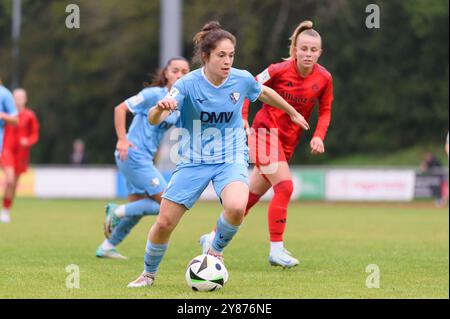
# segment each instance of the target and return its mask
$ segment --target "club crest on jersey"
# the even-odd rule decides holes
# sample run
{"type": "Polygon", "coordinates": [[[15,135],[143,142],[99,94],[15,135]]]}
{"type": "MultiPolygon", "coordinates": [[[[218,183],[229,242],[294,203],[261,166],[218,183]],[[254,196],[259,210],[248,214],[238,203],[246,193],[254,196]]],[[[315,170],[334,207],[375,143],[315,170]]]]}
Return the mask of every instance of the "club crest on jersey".
{"type": "Polygon", "coordinates": [[[319,92],[319,85],[316,83],[317,84],[313,84],[312,86],[312,90],[315,94],[318,90],[319,92]]]}
{"type": "Polygon", "coordinates": [[[238,101],[240,97],[240,93],[236,92],[235,93],[231,93],[230,96],[231,99],[234,104],[236,104],[238,101]]]}
{"type": "Polygon", "coordinates": [[[179,90],[177,88],[173,87],[170,91],[168,95],[169,96],[172,98],[174,98],[179,94],[179,90]]]}

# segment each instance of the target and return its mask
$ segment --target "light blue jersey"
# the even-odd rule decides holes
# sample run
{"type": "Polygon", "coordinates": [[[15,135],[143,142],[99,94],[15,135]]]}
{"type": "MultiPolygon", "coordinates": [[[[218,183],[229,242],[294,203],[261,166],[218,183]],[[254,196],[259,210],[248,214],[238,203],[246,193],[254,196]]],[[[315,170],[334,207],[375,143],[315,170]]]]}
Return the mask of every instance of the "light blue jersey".
{"type": "Polygon", "coordinates": [[[166,87],[150,87],[144,89],[136,95],[126,100],[125,102],[129,109],[134,115],[133,120],[128,131],[127,138],[138,149],[148,154],[153,159],[164,133],[173,125],[178,121],[179,116],[179,112],[174,112],[158,125],[151,125],[149,122],[147,117],[149,109],[165,96],[168,92],[166,87]]]}
{"type": "MultiPolygon", "coordinates": [[[[8,115],[13,116],[17,115],[18,113],[14,100],[12,93],[5,87],[1,85],[0,86],[0,112],[7,113],[8,115]]],[[[5,122],[6,121],[0,120],[0,153],[1,155],[3,143],[4,131],[5,122]]]]}
{"type": "Polygon", "coordinates": [[[151,125],[148,120],[148,111],[152,107],[168,93],[167,88],[163,87],[152,87],[143,89],[140,93],[126,100],[125,102],[130,111],[134,114],[134,117],[127,134],[127,139],[135,146],[128,149],[128,159],[124,161],[120,160],[117,150],[115,153],[116,164],[120,171],[125,176],[128,194],[146,194],[150,196],[163,192],[166,186],[166,182],[164,178],[157,169],[153,166],[153,160],[165,132],[178,121],[179,116],[179,112],[174,112],[158,125],[151,125]]]}
{"type": "Polygon", "coordinates": [[[203,68],[191,72],[176,82],[168,95],[177,100],[180,115],[180,126],[185,130],[180,132],[179,147],[180,160],[178,165],[193,164],[248,163],[248,149],[246,143],[246,135],[243,127],[241,111],[245,97],[254,102],[261,95],[262,87],[248,71],[232,68],[228,77],[220,86],[216,86],[207,80],[203,68]]]}
{"type": "Polygon", "coordinates": [[[168,95],[177,100],[179,110],[181,115],[179,124],[184,131],[180,133],[179,148],[180,160],[164,193],[163,198],[182,205],[189,209],[193,206],[209,183],[210,181],[220,199],[222,192],[230,183],[239,181],[248,184],[248,149],[246,143],[246,136],[243,127],[241,111],[244,99],[255,101],[261,93],[262,87],[249,72],[232,68],[227,79],[219,86],[215,86],[208,81],[201,68],[190,73],[176,82],[168,95]]]}

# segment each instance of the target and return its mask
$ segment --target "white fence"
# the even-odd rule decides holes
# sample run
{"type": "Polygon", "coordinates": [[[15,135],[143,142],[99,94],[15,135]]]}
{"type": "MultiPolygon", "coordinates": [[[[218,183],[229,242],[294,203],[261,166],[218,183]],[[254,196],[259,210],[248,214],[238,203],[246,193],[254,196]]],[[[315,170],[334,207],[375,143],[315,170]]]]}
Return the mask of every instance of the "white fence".
{"type": "MultiPolygon", "coordinates": [[[[339,201],[412,201],[415,197],[415,188],[423,187],[423,183],[416,183],[418,175],[414,168],[341,168],[297,166],[292,168],[292,172],[294,183],[294,193],[291,200],[305,199],[339,201]]],[[[115,166],[85,166],[81,167],[65,166],[34,166],[21,178],[18,192],[18,196],[45,198],[105,198],[126,197],[126,190],[124,178],[118,172],[115,166]]],[[[201,199],[208,200],[217,200],[213,187],[209,185],[202,195],[201,199]]],[[[274,193],[270,190],[262,199],[270,199],[274,193]]],[[[3,188],[3,175],[0,173],[0,188],[3,188]]],[[[165,176],[170,177],[168,172],[165,176]]]]}

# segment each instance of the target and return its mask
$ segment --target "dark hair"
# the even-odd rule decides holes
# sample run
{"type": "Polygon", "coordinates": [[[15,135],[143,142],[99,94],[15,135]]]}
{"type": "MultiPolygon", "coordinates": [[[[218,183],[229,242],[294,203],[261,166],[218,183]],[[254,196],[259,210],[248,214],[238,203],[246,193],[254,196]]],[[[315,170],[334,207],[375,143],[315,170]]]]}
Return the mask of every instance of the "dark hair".
{"type": "Polygon", "coordinates": [[[224,39],[229,39],[236,46],[236,39],[234,35],[227,31],[223,29],[218,21],[212,21],[205,24],[201,30],[201,31],[196,34],[193,39],[195,47],[194,61],[204,64],[204,58],[210,56],[211,51],[215,49],[218,42],[224,39]]]}
{"type": "Polygon", "coordinates": [[[168,81],[165,75],[166,70],[167,70],[169,65],[174,61],[184,61],[188,63],[189,65],[189,61],[185,58],[180,56],[176,56],[169,59],[164,68],[162,68],[158,69],[152,77],[152,83],[144,82],[144,87],[164,87],[166,86],[168,81]]]}

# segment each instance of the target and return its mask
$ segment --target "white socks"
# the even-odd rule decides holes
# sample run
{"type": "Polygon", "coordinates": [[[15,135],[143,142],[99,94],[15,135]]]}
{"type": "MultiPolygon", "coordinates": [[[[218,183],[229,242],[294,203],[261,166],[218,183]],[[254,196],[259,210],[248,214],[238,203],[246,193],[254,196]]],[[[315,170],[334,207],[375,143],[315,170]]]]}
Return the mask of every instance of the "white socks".
{"type": "Polygon", "coordinates": [[[114,213],[117,217],[122,218],[125,216],[125,205],[120,205],[114,212],[114,213]]]}
{"type": "Polygon", "coordinates": [[[102,244],[102,249],[105,250],[110,250],[115,248],[115,246],[110,243],[106,238],[102,244]]]}
{"type": "Polygon", "coordinates": [[[284,248],[284,246],[283,241],[279,242],[270,242],[270,254],[274,253],[279,250],[284,248]]]}
{"type": "Polygon", "coordinates": [[[9,210],[3,208],[0,215],[0,222],[3,223],[9,223],[10,221],[10,217],[9,210]]]}

